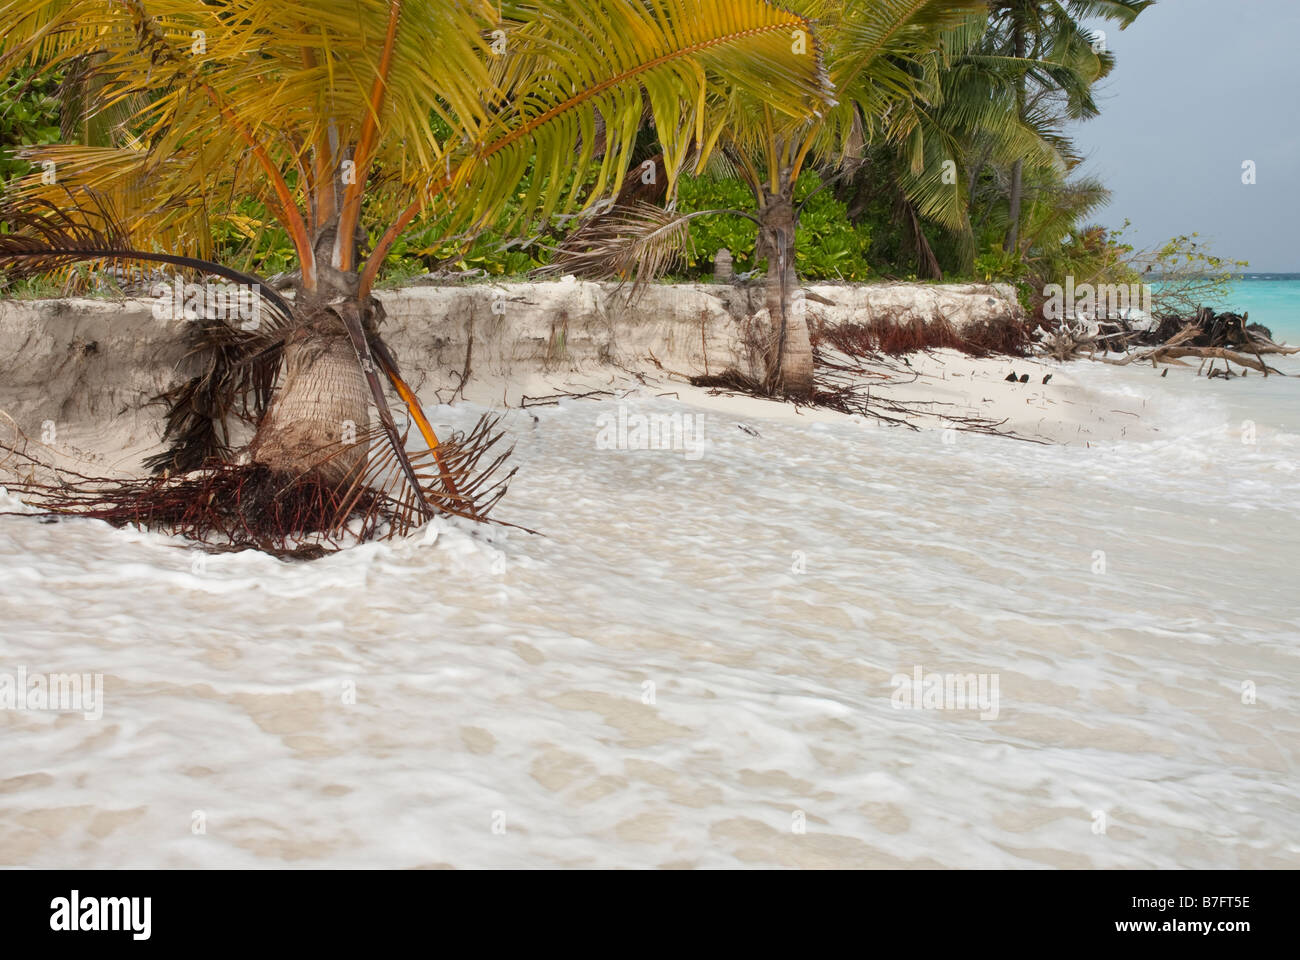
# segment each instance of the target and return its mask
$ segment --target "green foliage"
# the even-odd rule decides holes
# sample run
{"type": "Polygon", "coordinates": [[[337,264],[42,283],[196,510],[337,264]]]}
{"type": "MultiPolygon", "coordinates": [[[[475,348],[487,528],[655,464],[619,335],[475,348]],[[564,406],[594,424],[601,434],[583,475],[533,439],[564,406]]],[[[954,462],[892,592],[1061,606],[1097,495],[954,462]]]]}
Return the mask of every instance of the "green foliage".
{"type": "MultiPolygon", "coordinates": [[[[998,0],[989,5],[992,21],[978,17],[948,30],[910,79],[932,99],[915,98],[898,106],[914,113],[915,135],[897,141],[879,137],[859,155],[860,173],[831,191],[813,170],[803,170],[794,193],[802,207],[796,239],[797,270],[805,280],[915,279],[918,270],[930,276],[921,253],[928,246],[947,280],[1005,281],[1030,291],[1072,275],[1081,283],[1125,283],[1156,278],[1157,310],[1186,313],[1197,302],[1216,303],[1245,264],[1216,257],[1194,233],[1147,251],[1135,251],[1118,233],[1084,225],[1106,196],[1100,184],[1068,175],[1074,150],[1060,123],[1066,115],[1095,113],[1091,88],[1111,59],[1092,50],[1075,22],[1080,4],[1055,5],[1026,0],[998,0]],[[1002,250],[1009,224],[1008,172],[1017,158],[1022,162],[1024,193],[1018,250],[1002,250]],[[1018,117],[1016,88],[1057,87],[1070,103],[1018,117]],[[1038,69],[1027,76],[1022,58],[1010,58],[1012,12],[1029,18],[1032,39],[1027,55],[1038,69]],[[956,191],[931,175],[938,157],[954,157],[959,173],[956,191]],[[955,209],[931,201],[940,196],[958,201],[955,209]]],[[[468,234],[448,216],[419,219],[390,249],[381,277],[389,285],[433,270],[480,270],[492,277],[523,276],[550,260],[550,251],[578,221],[512,224],[549,206],[536,197],[586,194],[596,177],[549,163],[540,170],[530,160],[493,208],[496,218],[479,233],[468,234]],[[541,232],[526,243],[516,237],[533,230],[541,232]]],[[[0,84],[0,180],[7,181],[32,169],[15,148],[59,142],[60,73],[39,75],[29,66],[11,69],[0,84]]],[[[295,267],[294,249],[285,230],[264,204],[245,198],[229,209],[204,210],[215,258],[266,277],[295,267]]],[[[722,213],[691,220],[689,250],[676,279],[709,277],[717,250],[729,248],[738,274],[766,268],[755,256],[756,224],[745,217],[722,213]]],[[[678,210],[756,210],[753,192],[738,177],[683,177],[678,184],[678,210]]],[[[1116,0],[1100,15],[1125,25],[1148,4],[1143,0],[1116,0]]],[[[459,135],[443,116],[429,118],[430,130],[440,143],[459,135]]],[[[644,124],[638,132],[637,155],[657,150],[655,128],[644,124]]],[[[382,224],[391,220],[368,193],[366,224],[382,224]]]]}
{"type": "MultiPolygon", "coordinates": [[[[864,281],[874,273],[870,267],[871,227],[850,222],[845,205],[829,190],[817,191],[823,181],[811,170],[800,177],[795,190],[796,201],[808,201],[801,211],[796,236],[797,270],[803,279],[864,281]]],[[[755,261],[757,225],[745,217],[721,213],[690,221],[690,247],[683,276],[692,278],[710,275],[717,251],[725,247],[731,252],[735,272],[747,272],[767,265],[755,261]]],[[[678,209],[683,212],[710,210],[739,210],[753,213],[757,206],[749,187],[738,178],[684,177],[678,185],[678,209]]]]}
{"type": "Polygon", "coordinates": [[[270,216],[264,205],[250,199],[239,201],[234,211],[223,215],[214,215],[211,222],[211,231],[216,259],[241,269],[266,277],[288,270],[295,262],[294,251],[288,235],[282,226],[270,216]]]}
{"type": "MultiPolygon", "coordinates": [[[[720,249],[727,248],[733,257],[734,269],[737,273],[753,270],[757,266],[754,255],[758,226],[748,218],[725,214],[696,218],[689,223],[690,243],[684,275],[691,278],[711,274],[714,257],[720,249]]],[[[678,183],[678,210],[684,213],[715,209],[754,212],[755,202],[749,187],[737,178],[684,177],[678,183]]]]}
{"type": "Polygon", "coordinates": [[[1249,267],[1248,261],[1230,260],[1216,255],[1197,232],[1173,238],[1152,250],[1134,251],[1131,246],[1127,247],[1126,265],[1153,285],[1153,310],[1157,316],[1192,316],[1200,306],[1222,306],[1231,302],[1237,275],[1249,267]]]}
{"type": "MultiPolygon", "coordinates": [[[[440,219],[419,221],[391,248],[382,276],[389,285],[433,270],[479,270],[496,277],[523,276],[549,261],[549,247],[575,223],[564,224],[551,235],[531,242],[512,238],[496,227],[474,236],[446,237],[447,223],[440,219]]],[[[802,211],[796,240],[799,274],[806,279],[864,281],[876,274],[870,266],[874,225],[868,222],[856,225],[849,220],[845,206],[829,189],[814,193],[822,182],[816,174],[806,173],[795,188],[798,200],[811,198],[802,211]]],[[[287,235],[259,202],[244,201],[231,213],[213,217],[213,236],[218,259],[265,276],[291,268],[294,254],[287,235]]],[[[766,267],[754,259],[757,225],[744,217],[720,214],[690,221],[691,249],[679,277],[683,279],[712,275],[714,255],[724,246],[731,251],[737,273],[766,267]]],[[[737,178],[693,177],[680,182],[679,207],[683,212],[713,209],[754,210],[754,201],[748,187],[737,178]]]]}
{"type": "Polygon", "coordinates": [[[489,275],[500,276],[524,275],[544,263],[542,248],[536,243],[526,245],[521,241],[510,242],[500,231],[490,230],[473,237],[463,238],[446,238],[446,224],[440,220],[426,223],[410,231],[393,246],[385,265],[385,276],[413,275],[441,268],[460,270],[482,270],[489,275]]]}
{"type": "Polygon", "coordinates": [[[1017,253],[1003,250],[999,243],[988,247],[976,258],[974,266],[975,277],[986,282],[1014,281],[1023,278],[1029,269],[1017,253]]]}
{"type": "MultiPolygon", "coordinates": [[[[382,281],[389,285],[424,273],[439,270],[462,271],[479,270],[493,277],[521,277],[548,263],[550,247],[577,225],[577,219],[553,219],[546,222],[541,234],[520,238],[518,228],[511,227],[520,213],[520,205],[530,192],[534,174],[531,164],[528,171],[518,182],[513,199],[506,202],[498,219],[482,231],[470,234],[454,234],[448,217],[421,216],[391,247],[381,274],[382,281]]],[[[558,190],[568,193],[575,190],[571,171],[562,180],[558,190]]],[[[551,189],[548,177],[544,177],[543,189],[551,189]]],[[[370,236],[371,246],[379,239],[376,233],[370,236]]],[[[590,186],[590,175],[583,186],[590,186]]]]}
{"type": "Polygon", "coordinates": [[[25,146],[57,143],[60,135],[59,118],[59,101],[56,95],[57,77],[37,74],[34,68],[22,67],[0,82],[0,181],[6,182],[15,176],[21,176],[31,171],[32,164],[15,156],[17,149],[25,146]]]}
{"type": "Polygon", "coordinates": [[[830,189],[818,190],[822,181],[815,173],[805,172],[796,184],[795,199],[807,201],[801,210],[796,236],[796,261],[799,274],[809,280],[829,280],[866,281],[873,272],[870,265],[871,229],[866,223],[855,225],[848,218],[846,204],[838,200],[830,189]]]}

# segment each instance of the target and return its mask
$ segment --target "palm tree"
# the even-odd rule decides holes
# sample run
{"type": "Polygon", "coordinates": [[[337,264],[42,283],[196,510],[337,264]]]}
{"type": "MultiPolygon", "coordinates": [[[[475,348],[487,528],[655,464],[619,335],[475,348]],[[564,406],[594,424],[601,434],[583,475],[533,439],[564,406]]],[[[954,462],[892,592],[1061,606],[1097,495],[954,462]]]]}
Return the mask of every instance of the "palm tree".
{"type": "Polygon", "coordinates": [[[818,51],[825,59],[837,102],[801,115],[783,114],[740,87],[710,103],[709,146],[718,144],[728,166],[735,170],[754,194],[756,211],[699,211],[676,217],[649,212],[640,223],[625,217],[610,224],[610,233],[563,262],[566,269],[586,268],[589,272],[624,273],[641,261],[667,263],[663,248],[685,241],[684,221],[694,217],[722,214],[746,216],[758,225],[756,259],[767,259],[765,299],[772,332],[761,347],[764,389],[770,393],[805,398],[814,392],[812,351],[808,326],[799,306],[795,237],[801,206],[795,199],[795,185],[805,167],[815,158],[839,158],[857,151],[870,137],[905,138],[913,119],[893,107],[920,94],[914,65],[934,49],[940,32],[982,7],[983,0],[795,0],[789,6],[818,24],[818,34],[794,35],[795,46],[818,51]]]}
{"type": "MultiPolygon", "coordinates": [[[[1003,52],[1021,62],[1038,61],[1040,67],[1023,72],[1017,84],[1018,114],[1027,120],[1041,99],[1054,95],[1063,99],[1068,116],[1077,120],[1097,115],[1097,107],[1092,95],[1092,86],[1114,69],[1114,57],[1081,22],[1087,17],[1117,23],[1123,30],[1156,0],[989,0],[991,21],[1002,42],[1003,52]]],[[[1004,246],[1007,251],[1018,251],[1023,197],[1023,161],[1017,160],[1011,169],[1009,225],[1004,246]]]]}
{"type": "Polygon", "coordinates": [[[515,222],[540,222],[589,202],[620,182],[644,109],[650,112],[667,156],[706,148],[701,104],[749,90],[770,114],[803,117],[824,109],[829,87],[817,51],[791,49],[791,33],[812,36],[810,19],[763,0],[546,0],[454,3],[348,0],[0,0],[0,78],[27,63],[49,70],[92,64],[87,117],[140,101],[111,146],[64,145],[32,150],[30,159],[54,162],[56,183],[35,174],[16,186],[1,216],[0,265],[12,272],[46,270],[76,261],[161,262],[256,285],[271,318],[251,332],[215,321],[194,325],[205,370],[170,396],[169,450],[153,465],[171,473],[234,460],[228,425],[242,410],[257,428],[247,452],[251,466],[293,484],[329,489],[340,520],[372,493],[389,505],[388,517],[420,523],[438,508],[481,518],[488,505],[468,473],[490,435],[480,428],[460,448],[439,442],[377,330],[383,312],[370,294],[391,246],[420,214],[441,217],[450,234],[496,222],[510,202],[515,222]],[[260,279],[211,263],[212,222],[242,197],[258,200],[290,236],[297,264],[292,303],[260,279]],[[426,448],[408,452],[388,409],[380,374],[404,402],[426,448]],[[371,405],[379,422],[380,451],[370,450],[371,405]],[[340,442],[340,424],[359,424],[357,438],[340,442]]]}
{"type": "MultiPolygon", "coordinates": [[[[927,235],[927,227],[937,228],[947,236],[954,268],[965,274],[973,269],[977,242],[972,214],[978,214],[981,229],[995,212],[977,190],[988,167],[1010,169],[1016,164],[1030,181],[1055,185],[1080,161],[1063,129],[1063,117],[1054,111],[1036,110],[1027,114],[1020,110],[1019,91],[1026,74],[1061,70],[1056,64],[1005,55],[986,11],[944,32],[937,49],[915,63],[919,95],[900,102],[897,108],[908,117],[906,138],[884,138],[869,147],[859,170],[837,193],[859,211],[870,197],[887,199],[904,236],[909,238],[918,273],[941,280],[943,269],[927,235]]],[[[1000,219],[999,239],[1005,236],[1005,219],[1000,219]]]]}
{"type": "Polygon", "coordinates": [[[1037,166],[1055,161],[1055,152],[1042,131],[1022,121],[1015,108],[1015,78],[1024,66],[991,50],[986,10],[943,32],[935,49],[915,62],[916,93],[894,105],[907,136],[884,138],[867,145],[852,174],[837,190],[839,197],[860,212],[870,198],[885,198],[904,236],[908,236],[919,274],[942,280],[943,269],[926,233],[927,226],[937,227],[952,238],[958,270],[970,272],[976,246],[969,212],[979,169],[991,160],[1028,158],[1037,166]]]}

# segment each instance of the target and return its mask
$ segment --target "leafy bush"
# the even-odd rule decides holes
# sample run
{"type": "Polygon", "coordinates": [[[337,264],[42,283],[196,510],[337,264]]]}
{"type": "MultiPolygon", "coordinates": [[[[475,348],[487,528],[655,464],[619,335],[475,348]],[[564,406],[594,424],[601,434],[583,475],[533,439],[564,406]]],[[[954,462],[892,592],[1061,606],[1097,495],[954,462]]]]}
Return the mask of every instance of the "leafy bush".
{"type": "Polygon", "coordinates": [[[57,143],[60,137],[59,118],[59,102],[56,94],[57,81],[55,77],[38,75],[32,67],[18,69],[0,88],[0,181],[6,182],[13,177],[27,174],[33,168],[30,163],[15,156],[16,150],[24,146],[57,143]]]}
{"type": "MultiPolygon", "coordinates": [[[[752,220],[733,215],[719,214],[695,219],[689,223],[690,245],[683,276],[694,278],[711,274],[714,259],[719,249],[728,248],[733,258],[734,270],[738,273],[756,269],[754,254],[758,228],[752,220]]],[[[684,177],[678,183],[678,209],[683,213],[714,209],[734,209],[753,212],[756,206],[751,191],[737,178],[684,177]]]]}
{"type": "Polygon", "coordinates": [[[1217,306],[1230,302],[1238,274],[1250,266],[1247,261],[1230,260],[1213,254],[1209,245],[1197,232],[1173,238],[1166,243],[1149,250],[1135,251],[1127,245],[1126,265],[1135,273],[1151,284],[1153,291],[1153,312],[1158,316],[1192,317],[1201,306],[1217,306]]]}
{"type": "Polygon", "coordinates": [[[504,276],[524,275],[544,263],[544,248],[536,243],[525,246],[520,242],[509,242],[499,231],[490,230],[471,238],[446,238],[442,221],[431,221],[411,231],[393,245],[384,269],[386,278],[410,276],[440,268],[463,270],[481,269],[489,275],[504,276]]]}
{"type": "MultiPolygon", "coordinates": [[[[846,205],[835,198],[832,191],[825,189],[810,198],[802,211],[796,233],[796,261],[799,275],[810,280],[833,280],[866,281],[873,272],[870,265],[871,231],[867,224],[854,225],[848,218],[846,205]]],[[[796,199],[807,199],[822,182],[814,173],[805,173],[796,185],[796,199]]]]}
{"type": "MultiPolygon", "coordinates": [[[[796,185],[795,198],[800,201],[812,197],[802,211],[796,235],[796,258],[799,275],[808,280],[834,279],[865,280],[873,273],[869,264],[870,230],[866,225],[856,226],[849,221],[845,204],[837,200],[831,191],[825,189],[813,196],[822,181],[815,173],[806,172],[796,185]]],[[[746,272],[766,265],[755,262],[757,225],[749,219],[733,215],[720,214],[695,219],[689,224],[691,245],[683,276],[691,278],[710,275],[717,251],[725,247],[730,251],[736,272],[746,272]]],[[[753,212],[757,207],[747,184],[737,178],[685,177],[678,184],[679,209],[684,212],[718,209],[732,209],[753,212]]]]}
{"type": "Polygon", "coordinates": [[[1024,262],[1016,253],[1003,250],[1000,244],[991,244],[984,252],[977,256],[974,265],[975,277],[986,282],[1015,281],[1025,276],[1027,268],[1024,262]]]}
{"type": "Polygon", "coordinates": [[[263,205],[251,200],[243,200],[231,212],[214,214],[211,219],[211,231],[216,260],[267,277],[287,270],[295,261],[294,250],[287,233],[269,214],[263,205]]]}

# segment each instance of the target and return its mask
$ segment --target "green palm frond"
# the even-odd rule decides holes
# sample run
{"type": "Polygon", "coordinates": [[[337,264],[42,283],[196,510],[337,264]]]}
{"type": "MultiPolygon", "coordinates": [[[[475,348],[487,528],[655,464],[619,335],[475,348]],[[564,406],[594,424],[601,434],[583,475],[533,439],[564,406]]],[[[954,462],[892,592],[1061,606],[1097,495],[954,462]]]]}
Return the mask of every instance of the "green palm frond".
{"type": "Polygon", "coordinates": [[[739,89],[758,91],[773,110],[800,119],[825,109],[831,93],[810,20],[758,0],[681,0],[652,4],[564,0],[549,17],[540,17],[508,33],[506,43],[516,45],[494,78],[501,102],[510,104],[477,142],[466,144],[452,163],[442,205],[456,217],[455,226],[493,221],[508,200],[516,203],[515,223],[571,211],[588,199],[605,193],[626,168],[646,103],[671,177],[675,176],[688,152],[702,148],[709,129],[704,105],[739,89]],[[472,204],[455,202],[465,185],[471,185],[472,204]],[[791,43],[796,30],[809,38],[803,49],[791,43]],[[527,174],[532,181],[526,193],[513,192],[527,174]]]}
{"type": "MultiPolygon", "coordinates": [[[[710,134],[702,104],[740,88],[754,91],[778,114],[803,117],[826,109],[831,89],[810,19],[763,0],[536,0],[526,3],[435,3],[407,0],[0,0],[0,77],[26,63],[50,70],[92,61],[98,109],[137,105],[124,123],[132,143],[115,156],[62,147],[32,157],[56,163],[59,186],[136,189],[132,204],[123,203],[126,225],[141,247],[164,236],[169,247],[186,252],[210,252],[211,217],[234,198],[259,199],[288,230],[306,267],[315,263],[318,243],[342,212],[341,231],[357,218],[364,186],[374,176],[364,214],[373,229],[400,218],[397,233],[426,205],[446,214],[450,233],[489,221],[510,204],[519,222],[573,210],[621,179],[640,120],[648,107],[665,152],[670,177],[710,134]]],[[[58,190],[37,176],[16,185],[16,196],[53,198],[58,190]]]]}

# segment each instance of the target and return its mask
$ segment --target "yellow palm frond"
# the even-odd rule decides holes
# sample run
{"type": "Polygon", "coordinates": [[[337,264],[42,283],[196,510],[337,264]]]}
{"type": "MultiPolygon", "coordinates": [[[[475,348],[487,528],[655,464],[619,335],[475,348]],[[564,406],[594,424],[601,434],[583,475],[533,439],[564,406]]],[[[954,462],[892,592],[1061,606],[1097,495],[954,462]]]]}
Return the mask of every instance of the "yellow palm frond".
{"type": "MultiPolygon", "coordinates": [[[[145,190],[121,216],[137,242],[159,239],[145,213],[166,217],[168,242],[206,253],[208,218],[241,197],[263,200],[287,229],[295,245],[308,288],[325,265],[350,270],[353,227],[364,214],[388,216],[400,232],[429,203],[452,213],[450,230],[485,223],[517,197],[525,170],[533,178],[515,213],[519,219],[544,218],[580,205],[621,179],[641,116],[649,110],[674,174],[683,157],[717,133],[705,120],[704,103],[743,87],[784,117],[800,118],[823,112],[831,99],[828,79],[810,19],[765,0],[534,0],[528,3],[391,0],[0,0],[0,77],[26,63],[57,70],[93,57],[98,107],[132,105],[123,127],[138,141],[115,172],[113,157],[65,147],[52,151],[62,185],[104,188],[129,181],[145,190]],[[332,251],[318,249],[333,229],[338,235],[332,251]],[[362,203],[367,188],[378,184],[385,192],[362,203]]],[[[42,195],[50,185],[28,177],[14,192],[42,195]]],[[[389,239],[374,254],[381,261],[389,239]]]]}

